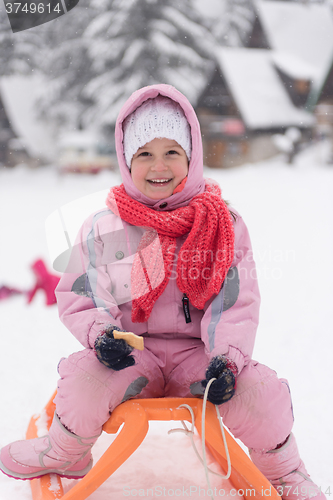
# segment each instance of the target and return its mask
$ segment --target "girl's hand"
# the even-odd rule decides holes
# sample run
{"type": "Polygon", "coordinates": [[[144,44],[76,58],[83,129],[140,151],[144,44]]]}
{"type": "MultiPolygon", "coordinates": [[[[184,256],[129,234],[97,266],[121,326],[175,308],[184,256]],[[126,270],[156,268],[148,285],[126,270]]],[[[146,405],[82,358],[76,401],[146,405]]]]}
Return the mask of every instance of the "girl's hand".
{"type": "Polygon", "coordinates": [[[212,404],[219,405],[229,400],[234,396],[236,385],[236,377],[238,373],[236,364],[231,360],[225,356],[216,356],[211,361],[206,371],[206,378],[200,382],[205,388],[211,378],[217,378],[211,385],[209,389],[207,398],[212,404]]]}
{"type": "Polygon", "coordinates": [[[133,349],[124,339],[114,339],[113,330],[121,331],[120,329],[111,325],[105,329],[100,336],[98,336],[95,342],[94,348],[97,357],[100,362],[109,368],[118,371],[128,367],[134,365],[135,361],[134,357],[129,355],[133,349]]]}

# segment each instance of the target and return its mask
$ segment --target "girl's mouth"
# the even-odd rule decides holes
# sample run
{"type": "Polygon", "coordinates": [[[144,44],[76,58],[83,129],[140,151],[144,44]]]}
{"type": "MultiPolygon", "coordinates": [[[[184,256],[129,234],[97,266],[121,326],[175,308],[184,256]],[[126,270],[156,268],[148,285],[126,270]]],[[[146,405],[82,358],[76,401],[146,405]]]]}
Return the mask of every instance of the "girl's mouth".
{"type": "Polygon", "coordinates": [[[173,180],[171,179],[147,179],[147,182],[149,182],[149,184],[156,186],[164,186],[171,182],[173,180]]]}

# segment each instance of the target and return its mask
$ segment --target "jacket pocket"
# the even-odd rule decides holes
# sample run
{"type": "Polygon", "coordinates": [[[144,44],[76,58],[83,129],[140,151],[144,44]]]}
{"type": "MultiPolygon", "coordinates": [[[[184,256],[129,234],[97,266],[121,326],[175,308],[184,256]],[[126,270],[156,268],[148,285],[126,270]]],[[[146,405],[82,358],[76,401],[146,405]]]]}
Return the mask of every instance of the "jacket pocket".
{"type": "Polygon", "coordinates": [[[110,277],[111,285],[111,293],[117,304],[118,305],[131,301],[131,273],[134,255],[118,262],[113,263],[107,265],[107,271],[110,277]]]}

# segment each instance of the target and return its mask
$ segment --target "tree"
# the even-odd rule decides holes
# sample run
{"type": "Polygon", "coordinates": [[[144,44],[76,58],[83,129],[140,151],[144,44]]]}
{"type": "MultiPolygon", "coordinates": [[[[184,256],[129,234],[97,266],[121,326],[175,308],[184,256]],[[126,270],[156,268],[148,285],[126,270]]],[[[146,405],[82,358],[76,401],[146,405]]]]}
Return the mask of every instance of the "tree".
{"type": "Polygon", "coordinates": [[[233,47],[239,47],[246,46],[246,41],[255,20],[255,12],[252,0],[224,0],[224,12],[212,25],[212,31],[218,42],[222,45],[233,47]]]}
{"type": "Polygon", "coordinates": [[[75,128],[80,119],[82,113],[91,102],[83,97],[82,89],[93,76],[90,72],[91,66],[86,46],[88,41],[81,36],[91,20],[91,10],[89,6],[89,0],[81,0],[78,6],[67,14],[42,25],[16,33],[12,33],[9,21],[4,10],[0,11],[0,62],[2,75],[9,75],[13,74],[30,75],[34,73],[40,73],[45,79],[45,85],[39,88],[39,97],[37,114],[42,118],[50,120],[59,128],[64,125],[75,128]]]}
{"type": "MultiPolygon", "coordinates": [[[[92,68],[95,75],[84,89],[83,94],[94,103],[84,114],[85,123],[97,122],[104,126],[112,126],[121,106],[133,91],[143,86],[155,83],[165,83],[172,84],[194,101],[198,93],[206,82],[206,73],[210,68],[213,55],[214,40],[210,33],[201,23],[198,15],[194,9],[191,0],[129,0],[104,0],[102,10],[93,20],[83,36],[89,41],[88,50],[92,63],[92,68]]],[[[100,0],[94,0],[93,5],[101,6],[100,0]]]]}
{"type": "Polygon", "coordinates": [[[13,33],[4,7],[0,9],[0,60],[1,76],[15,74],[29,74],[38,67],[38,56],[40,53],[41,41],[41,37],[39,32],[35,30],[29,30],[18,33],[13,33]]]}
{"type": "Polygon", "coordinates": [[[41,92],[39,101],[40,113],[43,117],[51,120],[60,127],[64,126],[72,128],[76,128],[80,122],[85,109],[93,103],[83,95],[83,89],[94,75],[91,69],[91,61],[87,49],[88,40],[82,36],[84,32],[95,13],[88,0],[81,0],[79,4],[67,14],[39,27],[43,41],[43,48],[38,61],[38,69],[45,76],[47,83],[41,92]]]}

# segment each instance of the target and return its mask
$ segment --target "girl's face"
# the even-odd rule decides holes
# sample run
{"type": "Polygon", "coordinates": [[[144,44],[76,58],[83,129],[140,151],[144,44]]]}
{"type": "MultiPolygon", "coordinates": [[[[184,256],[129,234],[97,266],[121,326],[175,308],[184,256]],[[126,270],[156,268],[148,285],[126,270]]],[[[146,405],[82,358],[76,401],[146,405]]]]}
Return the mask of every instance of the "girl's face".
{"type": "Polygon", "coordinates": [[[188,174],[188,160],[185,152],[181,146],[175,141],[164,138],[156,138],[146,144],[134,154],[131,164],[131,175],[134,185],[138,188],[141,193],[154,200],[159,200],[171,196],[174,190],[188,174]]]}

